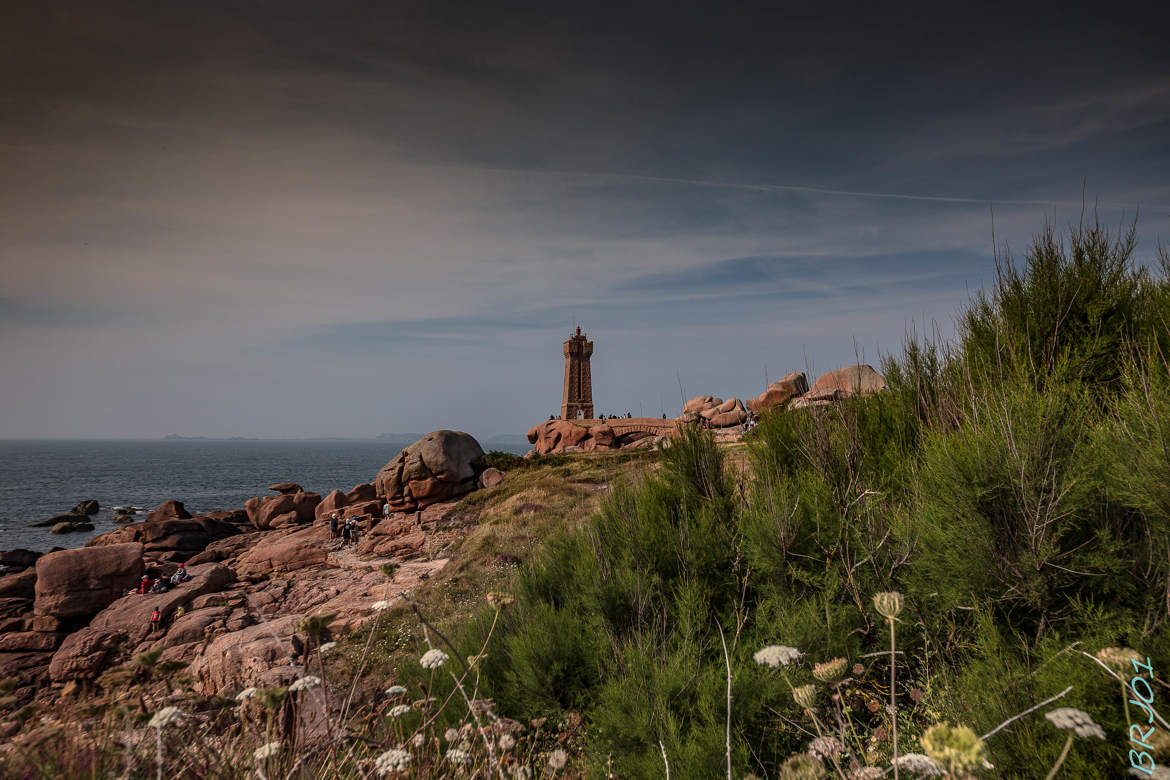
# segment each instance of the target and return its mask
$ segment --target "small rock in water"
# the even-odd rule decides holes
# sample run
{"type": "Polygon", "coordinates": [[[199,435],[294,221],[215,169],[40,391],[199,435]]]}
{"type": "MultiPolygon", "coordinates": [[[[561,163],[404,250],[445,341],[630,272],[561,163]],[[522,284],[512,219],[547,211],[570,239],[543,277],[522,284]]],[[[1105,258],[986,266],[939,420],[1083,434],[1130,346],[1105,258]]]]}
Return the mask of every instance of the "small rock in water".
{"type": "Polygon", "coordinates": [[[112,519],[113,523],[122,524],[133,522],[134,518],[131,513],[117,513],[112,519]]]}
{"type": "Polygon", "coordinates": [[[87,515],[96,515],[99,511],[99,502],[95,499],[90,499],[80,503],[71,510],[71,514],[87,515]]]}
{"type": "Polygon", "coordinates": [[[92,523],[84,521],[69,521],[58,523],[51,528],[50,533],[56,534],[60,534],[83,531],[91,531],[96,528],[92,523]]]}
{"type": "Polygon", "coordinates": [[[117,515],[134,515],[141,511],[141,508],[129,506],[116,506],[111,510],[117,515]]]}

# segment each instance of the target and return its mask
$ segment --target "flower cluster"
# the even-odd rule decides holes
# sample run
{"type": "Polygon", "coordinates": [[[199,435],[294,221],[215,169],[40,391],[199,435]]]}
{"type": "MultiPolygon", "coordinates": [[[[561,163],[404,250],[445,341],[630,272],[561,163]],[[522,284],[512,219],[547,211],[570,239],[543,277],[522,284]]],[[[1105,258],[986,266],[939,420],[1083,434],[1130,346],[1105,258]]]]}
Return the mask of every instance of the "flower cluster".
{"type": "Polygon", "coordinates": [[[433,670],[441,667],[449,660],[449,656],[444,652],[436,648],[432,648],[425,653],[420,659],[420,664],[423,668],[433,670]]]}
{"type": "Polygon", "coordinates": [[[787,666],[799,659],[801,655],[800,651],[792,647],[776,645],[769,645],[756,652],[753,657],[756,663],[774,668],[782,666],[787,666]]]}

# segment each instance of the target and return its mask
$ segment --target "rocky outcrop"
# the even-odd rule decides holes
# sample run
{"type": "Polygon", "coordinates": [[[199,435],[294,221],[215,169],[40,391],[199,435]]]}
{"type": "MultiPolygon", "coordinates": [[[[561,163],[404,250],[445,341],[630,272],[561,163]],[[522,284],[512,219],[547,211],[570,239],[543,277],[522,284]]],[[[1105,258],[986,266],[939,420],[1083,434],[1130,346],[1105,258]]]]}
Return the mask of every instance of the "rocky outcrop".
{"type": "Polygon", "coordinates": [[[872,395],[886,388],[885,379],[868,364],[858,364],[836,369],[820,376],[809,390],[809,395],[814,398],[827,398],[828,394],[836,391],[838,398],[856,394],[863,395],[872,395]]]}
{"type": "Polygon", "coordinates": [[[527,432],[527,438],[534,446],[533,452],[537,455],[643,448],[671,436],[676,432],[677,421],[655,418],[611,418],[606,421],[594,420],[581,420],[577,421],[557,419],[542,422],[527,432]]]}
{"type": "Polygon", "coordinates": [[[192,516],[186,509],[183,503],[172,499],[165,502],[155,509],[147,514],[146,522],[158,522],[170,519],[190,519],[192,516]]]}
{"type": "Polygon", "coordinates": [[[0,565],[9,569],[24,569],[33,566],[35,562],[44,554],[39,552],[19,548],[11,550],[0,552],[0,565]]]}
{"type": "Polygon", "coordinates": [[[349,513],[343,512],[348,508],[360,504],[367,504],[371,502],[378,502],[377,489],[373,483],[356,485],[351,491],[343,492],[339,489],[332,490],[317,506],[315,510],[315,522],[323,523],[328,521],[332,513],[336,512],[341,516],[349,513]]]}
{"type": "Polygon", "coordinates": [[[71,618],[93,615],[102,610],[137,584],[144,571],[142,543],[129,543],[95,547],[86,547],[50,553],[38,559],[35,569],[37,577],[35,591],[34,611],[36,615],[71,618]]]}
{"type": "Polygon", "coordinates": [[[143,543],[145,553],[156,557],[165,553],[170,553],[169,560],[183,560],[203,550],[212,542],[240,533],[239,520],[247,520],[244,513],[219,512],[208,515],[184,519],[171,517],[167,519],[128,524],[88,541],[86,545],[94,547],[133,542],[143,543]]]}
{"type": "Polygon", "coordinates": [[[747,419],[747,412],[743,404],[739,399],[731,398],[725,400],[709,395],[694,397],[686,402],[681,420],[686,421],[693,421],[702,420],[707,427],[718,428],[724,428],[742,425],[747,419]]]}
{"type": "Polygon", "coordinates": [[[748,411],[755,412],[762,412],[773,408],[786,406],[790,401],[807,393],[809,389],[806,376],[803,372],[793,372],[770,384],[763,394],[757,398],[745,400],[745,406],[748,411]]]}
{"type": "Polygon", "coordinates": [[[99,502],[95,499],[91,499],[81,502],[72,509],[70,513],[90,516],[98,514],[99,510],[99,502]]]}
{"type": "Polygon", "coordinates": [[[310,523],[314,520],[316,507],[321,503],[321,498],[318,494],[299,491],[295,493],[282,493],[276,496],[258,497],[250,499],[245,503],[245,511],[250,522],[258,530],[266,530],[277,529],[292,525],[310,523]]]}
{"type": "Polygon", "coordinates": [[[281,482],[269,486],[268,490],[283,494],[295,495],[296,493],[303,492],[302,488],[299,484],[292,482],[281,482]]]}
{"type": "Polygon", "coordinates": [[[290,533],[267,536],[241,555],[234,567],[241,578],[257,579],[281,572],[289,572],[325,563],[328,553],[326,542],[330,537],[328,528],[324,526],[316,526],[290,533]]]}
{"type": "Polygon", "coordinates": [[[136,593],[122,596],[96,615],[86,627],[69,635],[53,656],[49,671],[51,679],[57,682],[73,679],[91,679],[105,669],[119,651],[131,652],[150,635],[150,618],[154,609],[158,608],[164,621],[168,622],[180,606],[187,608],[200,596],[220,591],[236,579],[232,570],[219,564],[211,563],[190,568],[191,580],[165,593],[140,595],[136,593]]]}
{"type": "Polygon", "coordinates": [[[394,510],[412,511],[430,504],[462,495],[474,489],[476,484],[476,473],[472,463],[484,454],[481,446],[470,434],[448,430],[438,430],[430,433],[403,450],[380,470],[375,481],[376,488],[394,510]]]}

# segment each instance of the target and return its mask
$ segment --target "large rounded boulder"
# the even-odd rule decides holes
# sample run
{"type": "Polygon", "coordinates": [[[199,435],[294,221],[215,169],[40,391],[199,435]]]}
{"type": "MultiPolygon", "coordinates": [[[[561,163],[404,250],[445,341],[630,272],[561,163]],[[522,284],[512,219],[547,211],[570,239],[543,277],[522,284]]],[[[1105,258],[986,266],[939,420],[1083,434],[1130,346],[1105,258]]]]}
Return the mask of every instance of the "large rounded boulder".
{"type": "Polygon", "coordinates": [[[870,366],[866,364],[856,364],[822,374],[811,387],[808,394],[814,397],[834,395],[838,397],[856,394],[871,395],[885,389],[886,383],[883,377],[870,366]]]}
{"type": "Polygon", "coordinates": [[[438,430],[430,433],[403,450],[380,470],[375,481],[378,492],[395,511],[413,511],[431,504],[453,498],[474,490],[476,486],[476,473],[472,463],[485,453],[477,440],[468,433],[449,430],[438,430]]]}
{"type": "Polygon", "coordinates": [[[126,543],[97,547],[87,547],[48,553],[37,560],[34,611],[35,615],[62,618],[71,618],[94,615],[135,587],[144,570],[143,555],[144,549],[141,543],[126,543]]]}

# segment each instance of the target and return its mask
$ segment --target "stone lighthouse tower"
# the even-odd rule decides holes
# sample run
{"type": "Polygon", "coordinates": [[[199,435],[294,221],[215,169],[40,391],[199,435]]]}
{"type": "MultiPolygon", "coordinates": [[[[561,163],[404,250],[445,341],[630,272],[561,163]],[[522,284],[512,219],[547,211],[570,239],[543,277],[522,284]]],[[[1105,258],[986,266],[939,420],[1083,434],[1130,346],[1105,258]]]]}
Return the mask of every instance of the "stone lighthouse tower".
{"type": "Polygon", "coordinates": [[[581,327],[577,326],[575,335],[563,343],[563,351],[565,359],[565,370],[562,409],[562,419],[594,419],[594,414],[591,386],[590,358],[593,352],[593,342],[587,340],[581,332],[581,327]]]}

